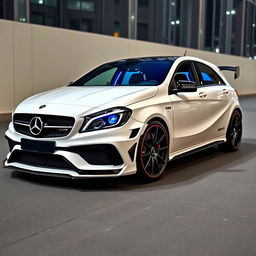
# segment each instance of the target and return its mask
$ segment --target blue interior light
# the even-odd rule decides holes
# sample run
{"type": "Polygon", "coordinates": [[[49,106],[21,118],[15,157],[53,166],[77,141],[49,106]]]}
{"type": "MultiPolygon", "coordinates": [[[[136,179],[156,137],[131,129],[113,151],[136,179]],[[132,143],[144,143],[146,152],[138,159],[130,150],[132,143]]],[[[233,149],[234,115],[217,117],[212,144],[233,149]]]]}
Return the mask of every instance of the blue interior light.
{"type": "Polygon", "coordinates": [[[201,72],[202,77],[204,81],[211,81],[212,83],[213,80],[207,73],[203,72],[201,72]]]}
{"type": "Polygon", "coordinates": [[[110,115],[108,118],[108,121],[110,125],[113,125],[117,123],[119,118],[118,117],[116,114],[112,114],[114,115],[110,115]]]}

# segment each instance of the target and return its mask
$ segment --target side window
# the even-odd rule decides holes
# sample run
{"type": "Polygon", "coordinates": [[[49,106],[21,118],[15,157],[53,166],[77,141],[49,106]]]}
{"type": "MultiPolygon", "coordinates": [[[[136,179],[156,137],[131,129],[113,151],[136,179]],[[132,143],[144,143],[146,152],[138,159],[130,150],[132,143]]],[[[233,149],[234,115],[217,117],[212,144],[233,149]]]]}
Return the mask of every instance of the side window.
{"type": "Polygon", "coordinates": [[[195,64],[197,68],[199,78],[201,86],[206,85],[225,85],[225,84],[221,77],[211,68],[204,64],[196,62],[195,64]]]}
{"type": "Polygon", "coordinates": [[[173,89],[177,88],[177,82],[180,80],[192,81],[196,82],[196,80],[190,63],[188,62],[185,63],[180,65],[176,70],[172,78],[171,83],[171,88],[173,89]]]}

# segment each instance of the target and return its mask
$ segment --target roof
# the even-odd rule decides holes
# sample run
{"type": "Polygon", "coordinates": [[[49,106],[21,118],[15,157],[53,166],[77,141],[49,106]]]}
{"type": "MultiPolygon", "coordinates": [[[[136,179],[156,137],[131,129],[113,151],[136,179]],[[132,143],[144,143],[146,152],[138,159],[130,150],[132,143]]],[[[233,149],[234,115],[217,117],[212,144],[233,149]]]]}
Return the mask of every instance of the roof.
{"type": "Polygon", "coordinates": [[[123,62],[127,62],[142,61],[146,61],[144,62],[151,61],[169,61],[173,62],[174,61],[180,57],[182,56],[153,56],[151,57],[146,57],[130,58],[124,59],[113,61],[112,61],[106,64],[114,63],[123,62]]]}

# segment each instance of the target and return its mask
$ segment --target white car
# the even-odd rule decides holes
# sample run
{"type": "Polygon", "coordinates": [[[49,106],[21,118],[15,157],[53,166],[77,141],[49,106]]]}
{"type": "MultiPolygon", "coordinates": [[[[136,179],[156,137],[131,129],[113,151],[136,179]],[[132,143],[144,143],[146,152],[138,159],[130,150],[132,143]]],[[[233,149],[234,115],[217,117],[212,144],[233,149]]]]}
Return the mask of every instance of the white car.
{"type": "Polygon", "coordinates": [[[237,94],[223,75],[220,70],[235,71],[235,77],[239,77],[239,67],[218,67],[211,63],[194,57],[183,56],[181,57],[149,57],[120,60],[104,64],[66,86],[33,96],[19,104],[13,113],[12,121],[6,133],[6,137],[9,143],[10,151],[4,163],[5,167],[12,167],[21,171],[37,174],[76,178],[103,177],[113,177],[136,174],[144,179],[151,181],[158,179],[163,173],[168,161],[194,151],[217,145],[228,151],[237,151],[240,145],[242,136],[242,114],[237,94]]]}

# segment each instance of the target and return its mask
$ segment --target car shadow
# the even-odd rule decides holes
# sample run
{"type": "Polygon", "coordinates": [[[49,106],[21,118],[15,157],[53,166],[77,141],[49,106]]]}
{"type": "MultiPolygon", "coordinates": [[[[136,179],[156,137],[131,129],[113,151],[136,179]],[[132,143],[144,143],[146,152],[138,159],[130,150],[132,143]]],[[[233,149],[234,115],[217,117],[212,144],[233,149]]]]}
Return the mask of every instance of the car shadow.
{"type": "Polygon", "coordinates": [[[160,180],[150,183],[146,183],[139,182],[135,176],[130,176],[115,178],[108,178],[77,180],[40,176],[22,173],[14,170],[11,174],[12,178],[25,182],[29,182],[44,186],[50,186],[58,188],[62,188],[76,190],[87,192],[94,191],[129,191],[136,190],[134,191],[156,190],[163,189],[167,186],[169,188],[187,185],[185,184],[193,183],[205,178],[210,175],[217,172],[224,172],[228,173],[245,171],[246,170],[237,169],[237,166],[255,157],[256,153],[256,140],[250,139],[252,140],[244,139],[239,151],[231,153],[220,152],[217,148],[212,148],[169,162],[164,175],[160,180]]]}

